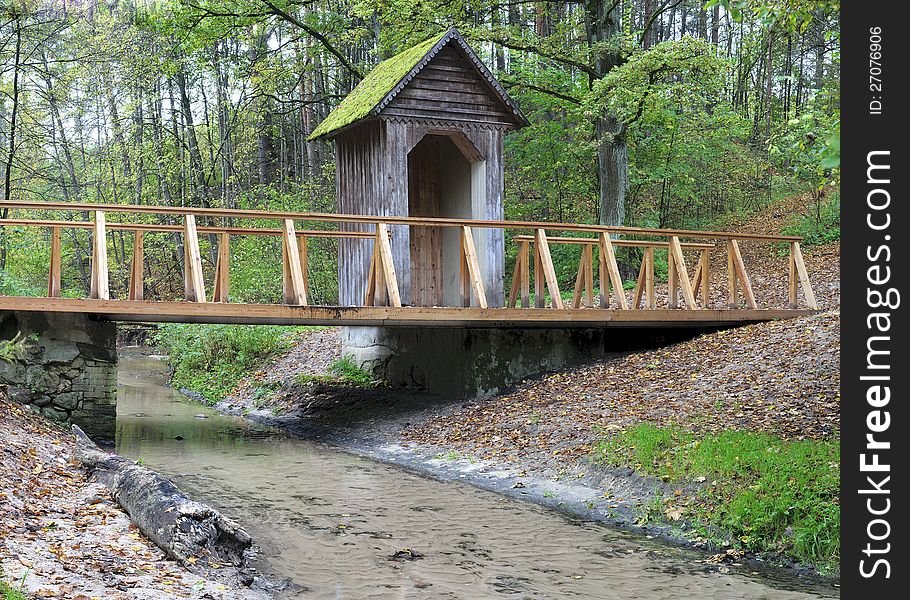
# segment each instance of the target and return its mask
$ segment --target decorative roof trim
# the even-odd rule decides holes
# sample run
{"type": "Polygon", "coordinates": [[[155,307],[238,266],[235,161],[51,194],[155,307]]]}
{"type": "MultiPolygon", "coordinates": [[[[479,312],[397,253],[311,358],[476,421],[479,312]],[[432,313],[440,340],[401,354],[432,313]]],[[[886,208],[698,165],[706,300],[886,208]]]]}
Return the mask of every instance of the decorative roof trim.
{"type": "Polygon", "coordinates": [[[478,72],[503,103],[511,109],[513,118],[517,121],[517,127],[529,126],[529,122],[516,104],[454,26],[452,26],[413,68],[403,77],[370,113],[376,117],[423,69],[450,41],[455,41],[478,72]]]}

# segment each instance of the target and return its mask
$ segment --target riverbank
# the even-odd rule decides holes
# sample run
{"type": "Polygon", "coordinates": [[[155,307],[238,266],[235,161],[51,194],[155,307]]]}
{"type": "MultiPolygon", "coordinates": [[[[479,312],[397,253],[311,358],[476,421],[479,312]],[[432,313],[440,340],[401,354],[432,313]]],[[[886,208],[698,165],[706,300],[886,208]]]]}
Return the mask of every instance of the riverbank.
{"type": "Polygon", "coordinates": [[[383,462],[395,464],[446,481],[461,481],[516,498],[529,500],[581,518],[632,528],[650,536],[704,550],[706,563],[718,569],[755,567],[762,564],[784,565],[815,580],[818,570],[830,575],[837,554],[838,432],[838,314],[834,312],[796,320],[764,324],[701,336],[688,342],[561,372],[523,383],[509,394],[476,402],[454,403],[414,391],[332,383],[332,374],[296,376],[262,370],[216,407],[383,462]],[[681,451],[713,443],[718,460],[697,463],[681,451]],[[784,469],[797,451],[814,457],[791,464],[812,467],[802,473],[784,469]],[[772,512],[772,523],[759,523],[747,508],[772,512]],[[769,492],[743,496],[755,485],[767,486],[769,492]],[[691,363],[695,354],[711,357],[695,369],[691,363]],[[779,493],[786,488],[804,492],[797,498],[779,493]],[[799,546],[811,532],[815,546],[799,546]],[[742,506],[738,513],[723,512],[726,506],[742,506]],[[744,441],[760,449],[746,454],[744,441]],[[748,471],[766,472],[766,478],[756,478],[748,471]]]}
{"type": "MultiPolygon", "coordinates": [[[[474,402],[449,402],[408,390],[350,384],[358,377],[341,378],[329,368],[341,356],[335,330],[303,333],[292,349],[247,377],[218,407],[362,454],[446,479],[462,480],[512,496],[528,499],[581,516],[639,529],[648,534],[705,549],[714,563],[765,561],[835,578],[839,554],[839,244],[835,242],[806,249],[806,264],[823,313],[810,317],[755,325],[703,335],[684,343],[598,362],[525,381],[503,395],[474,402]]],[[[773,245],[742,244],[757,298],[786,303],[786,254],[773,245]]],[[[807,196],[790,198],[735,223],[736,229],[753,233],[777,232],[809,208],[807,196]]],[[[724,303],[725,256],[719,251],[712,253],[712,286],[716,303],[724,303]]]]}
{"type": "Polygon", "coordinates": [[[0,579],[11,593],[21,591],[25,597],[93,598],[151,600],[172,598],[262,600],[268,597],[261,592],[232,588],[221,582],[203,578],[183,568],[137,530],[128,516],[113,500],[104,485],[88,480],[75,459],[76,443],[72,434],[6,397],[5,391],[0,390],[0,429],[3,433],[0,466],[0,579]]]}

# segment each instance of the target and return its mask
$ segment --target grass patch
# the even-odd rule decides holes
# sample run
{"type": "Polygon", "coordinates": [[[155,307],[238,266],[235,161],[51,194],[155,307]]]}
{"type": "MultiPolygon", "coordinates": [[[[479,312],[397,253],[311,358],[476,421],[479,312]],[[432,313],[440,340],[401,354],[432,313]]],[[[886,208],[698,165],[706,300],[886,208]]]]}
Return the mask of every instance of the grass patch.
{"type": "Polygon", "coordinates": [[[659,427],[649,424],[641,424],[595,445],[594,458],[597,462],[619,466],[634,465],[637,471],[672,482],[705,481],[700,491],[696,492],[690,507],[697,518],[696,526],[705,535],[719,541],[706,526],[715,526],[736,537],[741,545],[748,550],[780,552],[805,563],[815,564],[823,573],[837,570],[840,549],[839,464],[839,439],[786,441],[768,434],[745,431],[729,431],[699,437],[677,427],[659,427]]]}
{"type": "Polygon", "coordinates": [[[0,600],[28,600],[27,595],[23,592],[24,585],[28,572],[24,573],[22,580],[16,589],[4,581],[6,576],[1,567],[0,569],[0,600]]]}
{"type": "Polygon", "coordinates": [[[188,388],[201,394],[209,404],[218,402],[231,392],[243,376],[265,363],[268,358],[292,347],[294,334],[303,328],[256,325],[165,324],[161,326],[154,336],[154,341],[168,356],[168,360],[174,368],[173,381],[175,387],[188,388]]]}
{"type": "Polygon", "coordinates": [[[813,207],[809,214],[799,216],[795,221],[782,228],[781,234],[791,236],[800,236],[804,238],[801,246],[808,247],[830,243],[840,239],[840,192],[835,192],[826,200],[821,201],[813,207]]]}
{"type": "Polygon", "coordinates": [[[321,376],[305,375],[299,375],[295,381],[302,386],[311,383],[329,383],[354,385],[362,387],[376,387],[382,383],[369,372],[359,367],[352,355],[345,355],[332,363],[327,369],[328,375],[321,376]]]}

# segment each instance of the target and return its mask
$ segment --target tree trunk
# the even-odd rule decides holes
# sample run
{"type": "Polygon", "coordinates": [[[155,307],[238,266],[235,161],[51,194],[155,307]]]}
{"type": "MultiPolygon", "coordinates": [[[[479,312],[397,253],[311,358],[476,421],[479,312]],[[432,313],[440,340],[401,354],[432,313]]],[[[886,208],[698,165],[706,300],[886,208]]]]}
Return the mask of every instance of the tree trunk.
{"type": "MultiPolygon", "coordinates": [[[[594,135],[597,142],[597,161],[599,184],[599,216],[601,224],[614,225],[621,225],[625,217],[625,201],[628,188],[628,156],[625,127],[614,115],[607,114],[596,118],[594,124],[594,135]]],[[[587,4],[587,35],[590,46],[610,41],[616,34],[621,32],[621,15],[622,3],[616,1],[607,12],[607,2],[593,0],[587,4]]],[[[601,77],[605,76],[610,70],[619,64],[620,58],[614,51],[604,50],[595,60],[595,69],[601,77]]]]}
{"type": "Polygon", "coordinates": [[[595,120],[595,126],[598,143],[598,168],[600,188],[600,204],[599,219],[601,224],[610,225],[620,225],[624,224],[626,196],[629,188],[628,171],[628,153],[625,127],[615,116],[607,116],[595,120]]]}

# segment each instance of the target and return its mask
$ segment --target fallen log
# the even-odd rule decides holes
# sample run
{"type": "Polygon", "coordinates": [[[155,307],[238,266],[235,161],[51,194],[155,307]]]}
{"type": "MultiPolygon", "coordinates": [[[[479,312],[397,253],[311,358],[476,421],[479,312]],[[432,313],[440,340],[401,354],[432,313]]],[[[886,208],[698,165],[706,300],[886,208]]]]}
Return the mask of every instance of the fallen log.
{"type": "Polygon", "coordinates": [[[248,586],[253,579],[246,569],[249,551],[252,545],[251,537],[239,525],[208,505],[189,499],[168,479],[128,459],[101,451],[79,427],[74,425],[73,430],[77,440],[77,457],[89,474],[108,488],[114,498],[126,511],[139,529],[171,557],[196,573],[235,579],[248,586]]]}

